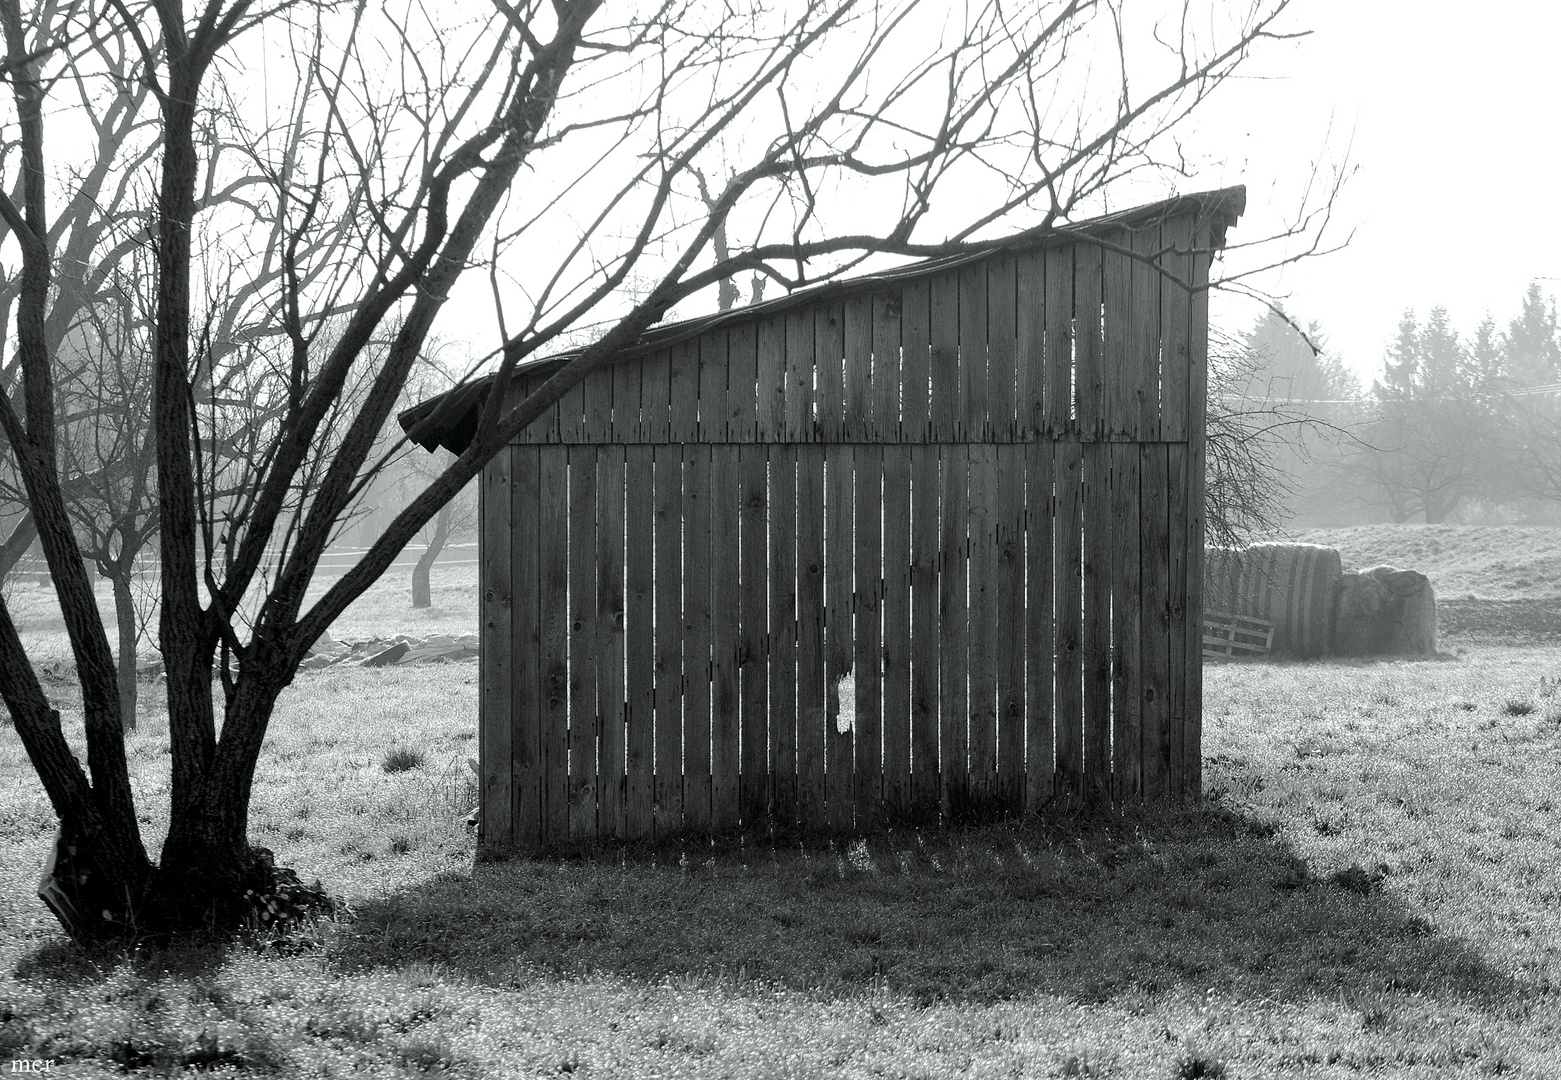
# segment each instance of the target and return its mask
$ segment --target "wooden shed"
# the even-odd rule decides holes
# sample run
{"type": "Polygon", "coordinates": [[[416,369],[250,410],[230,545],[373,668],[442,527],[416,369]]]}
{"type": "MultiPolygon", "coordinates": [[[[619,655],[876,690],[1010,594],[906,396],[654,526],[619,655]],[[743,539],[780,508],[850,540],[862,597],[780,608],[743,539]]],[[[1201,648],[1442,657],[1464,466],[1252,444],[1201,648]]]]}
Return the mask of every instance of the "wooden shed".
{"type": "MultiPolygon", "coordinates": [[[[573,840],[650,837],[682,830],[860,827],[873,820],[1035,808],[1054,800],[1168,800],[1200,793],[1202,508],[1208,276],[1211,257],[1245,206],[1242,187],[1175,199],[855,280],[830,283],[734,312],[655,328],[623,360],[593,374],[488,465],[481,482],[481,844],[488,850],[532,851],[573,840]]],[[[522,372],[513,391],[523,395],[564,362],[555,358],[522,372]]]]}

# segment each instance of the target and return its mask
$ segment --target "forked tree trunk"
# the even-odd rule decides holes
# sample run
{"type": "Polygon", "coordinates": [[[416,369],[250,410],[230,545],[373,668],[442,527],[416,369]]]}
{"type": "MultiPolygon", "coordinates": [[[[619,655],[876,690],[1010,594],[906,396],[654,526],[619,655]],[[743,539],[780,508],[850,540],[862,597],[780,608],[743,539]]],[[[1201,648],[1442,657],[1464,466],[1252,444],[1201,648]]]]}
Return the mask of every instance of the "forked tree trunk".
{"type": "Polygon", "coordinates": [[[238,691],[224,712],[223,731],[239,736],[216,755],[180,811],[171,815],[169,829],[142,913],[142,922],[150,929],[185,930],[204,927],[225,930],[239,924],[251,906],[244,900],[247,890],[263,896],[272,892],[276,881],[270,852],[249,846],[248,817],[258,749],[283,683],[258,656],[259,662],[240,675],[238,691]]]}
{"type": "Polygon", "coordinates": [[[430,570],[448,540],[453,505],[446,503],[437,516],[433,535],[428,545],[414,566],[411,583],[413,609],[431,607],[430,570]]]}

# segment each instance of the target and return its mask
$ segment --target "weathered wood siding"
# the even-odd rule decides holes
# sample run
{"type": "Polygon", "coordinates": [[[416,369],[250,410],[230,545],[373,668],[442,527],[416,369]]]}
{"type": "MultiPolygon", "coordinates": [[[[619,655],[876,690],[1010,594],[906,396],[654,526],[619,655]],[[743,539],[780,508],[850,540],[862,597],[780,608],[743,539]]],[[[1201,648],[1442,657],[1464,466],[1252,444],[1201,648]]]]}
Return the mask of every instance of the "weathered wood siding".
{"type": "Polygon", "coordinates": [[[1199,640],[1206,327],[1207,235],[1190,218],[973,263],[859,295],[730,325],[594,373],[489,467],[483,479],[482,843],[526,851],[575,840],[776,824],[851,830],[877,817],[1033,808],[1055,798],[1125,801],[1187,797],[1199,792],[1201,667],[1199,640]]]}

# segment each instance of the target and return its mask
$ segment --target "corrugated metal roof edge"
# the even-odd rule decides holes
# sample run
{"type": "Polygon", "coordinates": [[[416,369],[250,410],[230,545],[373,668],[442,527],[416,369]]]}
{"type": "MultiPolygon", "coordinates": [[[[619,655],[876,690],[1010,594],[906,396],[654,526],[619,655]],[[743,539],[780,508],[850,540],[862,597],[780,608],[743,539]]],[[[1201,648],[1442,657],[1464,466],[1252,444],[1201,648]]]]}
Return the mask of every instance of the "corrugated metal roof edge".
{"type": "MultiPolygon", "coordinates": [[[[655,326],[645,331],[637,345],[624,350],[610,362],[624,361],[717,329],[771,316],[823,298],[837,298],[952,269],[1004,252],[1019,253],[1049,248],[1090,236],[1194,213],[1211,221],[1213,247],[1224,247],[1226,229],[1246,210],[1246,189],[1244,184],[1206,192],[1192,193],[1066,225],[1034,228],[951,255],[934,257],[868,275],[830,280],[757,304],[655,326]]],[[[419,432],[415,440],[429,450],[447,442],[442,436],[452,428],[475,428],[466,415],[484,402],[491,374],[424,401],[398,415],[398,421],[408,433],[438,413],[460,413],[419,432]],[[447,396],[452,406],[462,403],[458,408],[443,409],[447,396]]],[[[515,374],[551,373],[584,351],[575,348],[516,366],[515,374]]]]}

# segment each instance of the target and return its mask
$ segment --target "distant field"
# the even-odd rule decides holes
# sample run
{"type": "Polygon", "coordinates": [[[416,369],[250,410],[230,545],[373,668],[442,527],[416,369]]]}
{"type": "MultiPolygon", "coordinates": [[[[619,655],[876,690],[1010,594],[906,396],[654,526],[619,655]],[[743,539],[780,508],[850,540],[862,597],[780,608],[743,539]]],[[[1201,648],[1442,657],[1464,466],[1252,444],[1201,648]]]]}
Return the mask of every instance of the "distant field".
{"type": "MultiPolygon", "coordinates": [[[[477,633],[477,569],[472,548],[465,548],[436,563],[430,575],[431,607],[418,610],[411,607],[410,583],[411,565],[404,559],[367,590],[329,630],[337,640],[360,640],[404,634],[418,639],[439,634],[477,633]]],[[[38,582],[30,574],[8,582],[5,588],[6,601],[30,657],[40,664],[62,664],[70,662],[70,646],[52,585],[38,582]]],[[[97,602],[110,633],[111,645],[117,646],[113,602],[107,581],[97,581],[97,602]]],[[[321,576],[310,590],[309,601],[316,598],[338,579],[334,576],[321,576]]],[[[154,648],[144,640],[140,650],[143,663],[157,655],[154,648]]],[[[148,615],[155,631],[155,616],[148,615]]]]}
{"type": "Polygon", "coordinates": [[[1346,528],[1305,530],[1296,536],[1301,541],[1339,548],[1346,569],[1361,569],[1381,565],[1417,570],[1429,576],[1439,600],[1463,599],[1508,600],[1561,599],[1561,528],[1548,527],[1387,524],[1346,528]]]}

